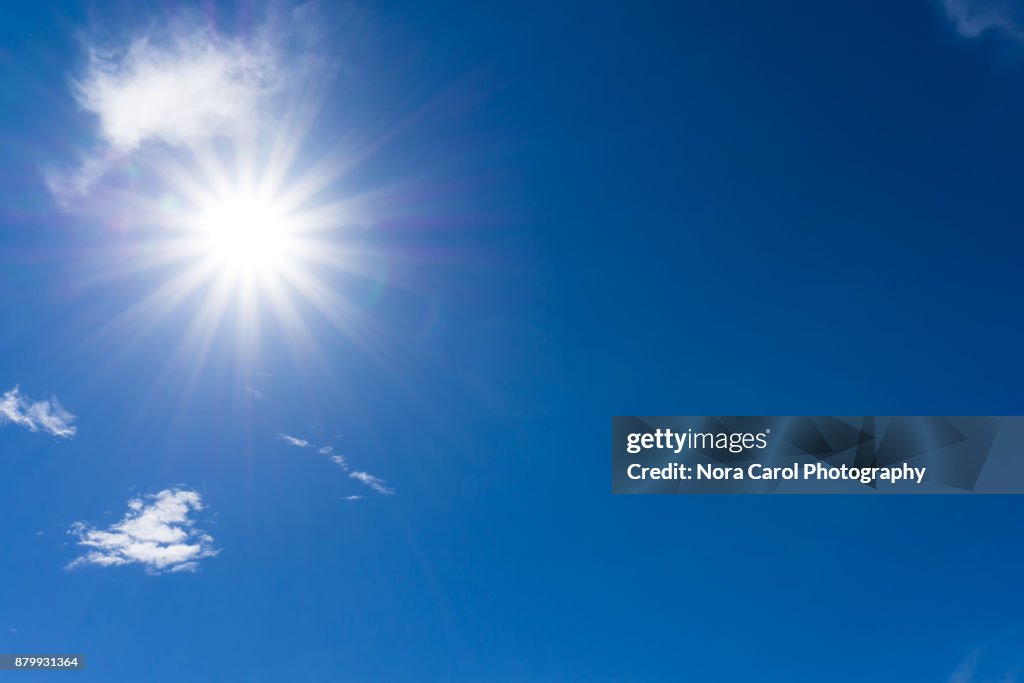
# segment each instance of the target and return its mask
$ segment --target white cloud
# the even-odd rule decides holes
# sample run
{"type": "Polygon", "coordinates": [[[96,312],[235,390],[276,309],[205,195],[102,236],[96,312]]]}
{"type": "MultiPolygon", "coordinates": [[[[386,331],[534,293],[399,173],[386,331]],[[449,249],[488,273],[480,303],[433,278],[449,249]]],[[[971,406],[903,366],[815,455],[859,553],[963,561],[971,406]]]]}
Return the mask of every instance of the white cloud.
{"type": "Polygon", "coordinates": [[[333,447],[331,446],[325,446],[318,449],[318,452],[323,455],[329,455],[333,451],[333,447]]]}
{"type": "Polygon", "coordinates": [[[336,464],[342,468],[346,470],[348,469],[348,465],[343,456],[339,455],[332,455],[330,458],[332,462],[336,464]]]}
{"type": "Polygon", "coordinates": [[[149,140],[171,145],[191,146],[216,136],[254,125],[262,102],[277,87],[278,71],[276,54],[263,47],[252,47],[237,41],[219,40],[205,31],[197,31],[193,36],[162,46],[151,36],[136,37],[126,49],[109,53],[91,49],[86,75],[74,85],[76,98],[81,107],[97,116],[101,134],[114,150],[128,153],[149,140]]]}
{"type": "Polygon", "coordinates": [[[309,91],[328,81],[335,57],[322,49],[326,23],[317,2],[306,2],[283,12],[273,6],[252,21],[243,38],[222,32],[205,20],[182,11],[156,28],[100,40],[91,32],[84,40],[85,63],[72,83],[72,93],[80,109],[95,117],[97,143],[74,169],[47,173],[47,184],[61,203],[85,196],[109,171],[142,150],[156,146],[196,150],[215,140],[241,141],[277,128],[309,91]]]}
{"type": "Polygon", "coordinates": [[[310,446],[310,442],[306,440],[282,433],[278,435],[281,440],[290,445],[303,448],[310,446]]]}
{"type": "Polygon", "coordinates": [[[382,495],[392,495],[396,492],[387,486],[385,481],[366,472],[360,471],[354,471],[350,473],[350,477],[358,480],[382,495]]]}
{"type": "Polygon", "coordinates": [[[244,391],[252,397],[256,399],[264,399],[264,394],[256,388],[247,386],[244,391]]]}
{"type": "Polygon", "coordinates": [[[342,498],[343,500],[350,501],[362,500],[366,498],[366,496],[360,495],[350,495],[342,498]]]}
{"type": "Polygon", "coordinates": [[[77,428],[72,424],[76,417],[64,409],[55,397],[40,401],[31,401],[22,395],[17,386],[0,396],[0,425],[14,424],[35,432],[42,430],[54,436],[65,438],[70,438],[76,434],[77,428]]]}
{"type": "Polygon", "coordinates": [[[47,173],[48,187],[62,203],[85,196],[109,170],[150,142],[173,147],[196,148],[206,141],[225,137],[238,138],[243,132],[257,129],[262,108],[283,83],[277,52],[267,44],[253,46],[236,40],[219,39],[207,30],[196,30],[190,37],[145,35],[132,38],[126,46],[110,47],[90,45],[85,73],[73,83],[73,93],[80,108],[95,116],[100,143],[75,169],[47,173]]]}
{"type": "Polygon", "coordinates": [[[91,550],[68,564],[69,569],[86,565],[113,566],[140,564],[150,573],[196,571],[200,560],[214,556],[219,552],[213,545],[214,539],[208,534],[196,528],[191,515],[204,509],[199,492],[183,489],[167,489],[145,498],[128,501],[129,512],[122,519],[105,530],[93,528],[83,522],[74,523],[68,533],[78,539],[77,544],[91,550]]]}
{"type": "Polygon", "coordinates": [[[965,37],[974,38],[990,30],[1000,31],[1024,39],[1024,0],[942,0],[942,4],[949,18],[954,24],[958,32],[965,37]]]}

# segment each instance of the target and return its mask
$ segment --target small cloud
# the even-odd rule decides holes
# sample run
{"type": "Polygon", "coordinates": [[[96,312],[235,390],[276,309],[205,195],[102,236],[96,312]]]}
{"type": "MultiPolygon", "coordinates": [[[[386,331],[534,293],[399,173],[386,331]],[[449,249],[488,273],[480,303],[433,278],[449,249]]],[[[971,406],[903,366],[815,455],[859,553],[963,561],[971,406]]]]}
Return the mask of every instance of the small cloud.
{"type": "Polygon", "coordinates": [[[299,438],[282,433],[279,433],[278,437],[287,444],[298,447],[304,448],[310,446],[310,442],[304,439],[299,438]]]}
{"type": "Polygon", "coordinates": [[[318,451],[321,455],[328,455],[333,451],[333,447],[329,446],[326,446],[319,448],[318,451]]]}
{"type": "Polygon", "coordinates": [[[960,34],[969,38],[975,38],[990,30],[998,31],[1024,40],[1024,3],[1020,0],[941,0],[948,17],[960,34]]]}
{"type": "Polygon", "coordinates": [[[167,489],[145,498],[128,501],[129,512],[119,521],[104,530],[94,528],[83,522],[74,522],[68,533],[77,539],[77,544],[91,550],[66,566],[71,569],[86,565],[109,566],[140,564],[151,574],[187,572],[196,571],[200,560],[214,556],[220,551],[213,546],[214,538],[195,527],[191,514],[204,510],[199,492],[183,489],[167,489]]]}
{"type": "Polygon", "coordinates": [[[360,495],[351,495],[341,498],[344,500],[349,501],[353,501],[362,500],[366,498],[366,496],[360,495]]]}
{"type": "Polygon", "coordinates": [[[356,479],[380,494],[385,495],[392,495],[396,492],[391,488],[387,486],[385,481],[375,476],[363,471],[354,471],[350,473],[350,477],[356,479]]]}
{"type": "Polygon", "coordinates": [[[332,455],[330,458],[331,461],[339,466],[343,469],[347,470],[348,466],[346,461],[344,457],[340,455],[332,455]]]}
{"type": "Polygon", "coordinates": [[[36,537],[37,536],[41,536],[45,535],[45,532],[40,530],[40,531],[35,532],[36,537]]]}
{"type": "Polygon", "coordinates": [[[72,424],[77,417],[64,409],[55,397],[40,401],[31,401],[22,395],[17,386],[0,396],[0,425],[11,423],[35,432],[42,430],[54,436],[65,438],[75,436],[77,428],[72,424]]]}
{"type": "Polygon", "coordinates": [[[247,394],[256,399],[264,399],[264,394],[260,391],[253,387],[247,386],[244,390],[247,394]]]}

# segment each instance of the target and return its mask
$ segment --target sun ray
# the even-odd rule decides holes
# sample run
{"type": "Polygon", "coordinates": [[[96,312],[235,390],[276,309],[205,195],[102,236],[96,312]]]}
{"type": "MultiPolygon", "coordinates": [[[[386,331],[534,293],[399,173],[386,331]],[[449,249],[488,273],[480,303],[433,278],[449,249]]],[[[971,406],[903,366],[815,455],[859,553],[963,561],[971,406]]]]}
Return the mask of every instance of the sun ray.
{"type": "Polygon", "coordinates": [[[193,263],[149,294],[93,333],[84,343],[98,344],[112,338],[119,338],[121,342],[130,344],[139,340],[157,326],[216,274],[210,263],[193,263]]]}

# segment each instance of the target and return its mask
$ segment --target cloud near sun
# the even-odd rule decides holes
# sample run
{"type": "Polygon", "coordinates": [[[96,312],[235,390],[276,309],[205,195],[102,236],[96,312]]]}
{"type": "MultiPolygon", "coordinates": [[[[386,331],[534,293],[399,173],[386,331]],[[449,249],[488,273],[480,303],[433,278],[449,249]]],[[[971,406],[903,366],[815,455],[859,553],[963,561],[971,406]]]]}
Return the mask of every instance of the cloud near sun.
{"type": "Polygon", "coordinates": [[[261,127],[274,125],[276,116],[283,113],[281,102],[294,101],[303,84],[322,75],[326,62],[316,54],[315,3],[305,3],[284,16],[267,15],[261,24],[243,37],[225,35],[198,23],[190,31],[149,31],[129,36],[114,45],[86,40],[84,66],[72,82],[72,93],[80,109],[94,117],[98,142],[77,168],[47,172],[48,187],[63,202],[86,195],[113,167],[149,144],[162,144],[172,148],[193,148],[218,138],[236,139],[257,132],[261,127]]]}
{"type": "MultiPolygon", "coordinates": [[[[238,30],[200,18],[166,20],[161,30],[127,31],[119,41],[87,42],[82,65],[72,84],[73,94],[95,136],[79,165],[46,174],[49,186],[60,208],[103,230],[91,263],[109,280],[150,272],[152,286],[94,334],[106,344],[141,334],[179,309],[188,307],[194,321],[185,328],[178,362],[201,367],[210,344],[236,306],[241,318],[239,339],[258,340],[260,321],[272,319],[293,338],[313,343],[295,303],[302,299],[337,328],[369,348],[371,344],[358,308],[334,287],[338,273],[376,278],[375,262],[348,237],[372,220],[372,210],[342,194],[339,178],[348,166],[329,137],[307,144],[316,117],[337,71],[338,51],[323,49],[336,28],[312,1],[295,7],[270,9],[238,30]],[[190,297],[203,290],[201,304],[190,297]]],[[[245,355],[254,348],[241,341],[245,355]]]]}
{"type": "Polygon", "coordinates": [[[114,149],[127,153],[149,139],[176,145],[189,145],[218,134],[254,124],[261,103],[278,87],[276,58],[268,49],[252,49],[237,41],[192,38],[171,48],[156,46],[148,39],[137,39],[121,56],[113,58],[90,54],[87,75],[76,86],[77,101],[84,109],[96,115],[102,135],[114,149]]]}

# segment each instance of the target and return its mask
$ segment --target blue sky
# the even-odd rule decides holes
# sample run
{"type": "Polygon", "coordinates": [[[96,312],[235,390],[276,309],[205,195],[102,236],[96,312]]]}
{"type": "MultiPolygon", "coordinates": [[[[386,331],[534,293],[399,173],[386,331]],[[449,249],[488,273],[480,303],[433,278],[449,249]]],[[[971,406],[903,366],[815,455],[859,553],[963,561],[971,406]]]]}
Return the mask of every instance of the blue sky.
{"type": "Polygon", "coordinates": [[[103,681],[499,681],[746,680],[1004,683],[1024,670],[1017,538],[1022,507],[1015,497],[612,497],[609,476],[610,417],[621,414],[1020,414],[1020,161],[1024,156],[1024,3],[964,0],[904,2],[658,3],[214,3],[140,8],[131,3],[6,3],[0,13],[0,124],[5,162],[0,172],[0,436],[7,475],[0,482],[4,580],[0,584],[0,652],[82,652],[88,671],[35,676],[103,681]]]}

